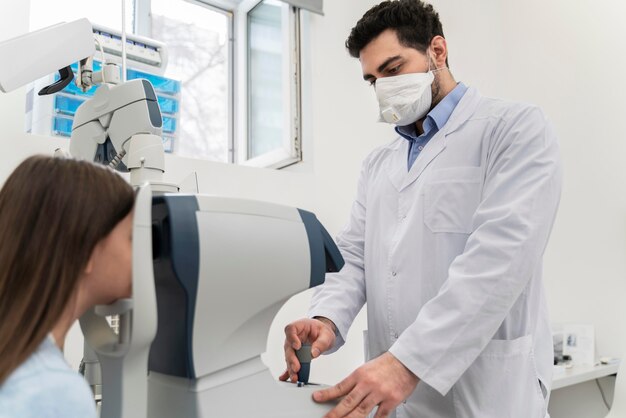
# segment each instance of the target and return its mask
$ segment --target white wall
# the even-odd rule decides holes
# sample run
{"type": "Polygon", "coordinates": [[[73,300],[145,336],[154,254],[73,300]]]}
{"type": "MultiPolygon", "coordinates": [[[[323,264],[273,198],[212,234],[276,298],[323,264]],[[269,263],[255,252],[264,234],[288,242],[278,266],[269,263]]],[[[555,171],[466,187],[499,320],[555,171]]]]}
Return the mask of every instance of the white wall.
{"type": "MultiPolygon", "coordinates": [[[[560,136],[565,168],[565,183],[560,212],[545,260],[545,278],[553,322],[582,322],[595,324],[599,355],[620,356],[626,349],[626,330],[623,324],[626,308],[622,300],[626,292],[626,196],[623,189],[626,177],[622,162],[626,153],[622,124],[626,88],[619,78],[626,73],[625,39],[626,3],[619,1],[563,0],[514,2],[495,0],[452,2],[437,0],[433,3],[440,12],[450,50],[450,65],[457,79],[478,87],[484,94],[536,103],[545,110],[560,136]]],[[[355,0],[325,1],[325,17],[311,16],[311,85],[307,93],[312,116],[307,125],[309,150],[304,149],[307,169],[294,169],[278,172],[171,158],[167,159],[169,178],[180,181],[190,170],[198,170],[201,192],[250,197],[313,209],[332,233],[337,233],[347,218],[361,161],[370,149],[392,137],[391,128],[375,123],[377,110],[373,91],[361,80],[359,64],[344,51],[343,42],[356,21],[374,1],[355,0]]],[[[24,157],[34,151],[49,152],[61,142],[23,134],[23,91],[0,96],[3,132],[0,141],[4,149],[0,157],[0,180],[24,157]]],[[[594,383],[554,392],[551,407],[553,418],[599,418],[605,414],[594,383]]],[[[334,355],[314,363],[312,379],[333,384],[363,360],[360,332],[365,326],[362,314],[349,335],[347,347],[334,355]]],[[[282,327],[290,320],[305,314],[310,294],[306,293],[290,300],[279,314],[271,330],[265,359],[276,375],[282,370],[282,327]]],[[[0,15],[0,40],[28,30],[28,2],[10,2],[9,12],[0,15]]],[[[73,338],[71,346],[79,350],[79,343],[73,338]]],[[[612,382],[604,382],[608,390],[612,382]]]]}

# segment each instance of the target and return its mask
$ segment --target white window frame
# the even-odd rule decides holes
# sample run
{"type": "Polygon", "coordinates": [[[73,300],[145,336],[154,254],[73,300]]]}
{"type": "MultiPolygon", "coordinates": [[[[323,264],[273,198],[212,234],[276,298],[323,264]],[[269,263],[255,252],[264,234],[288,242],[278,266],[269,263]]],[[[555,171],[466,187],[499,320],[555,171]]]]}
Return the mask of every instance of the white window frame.
{"type": "Polygon", "coordinates": [[[236,65],[236,100],[237,104],[236,113],[238,117],[235,130],[236,144],[240,145],[237,149],[237,163],[244,165],[271,168],[282,168],[302,161],[301,114],[300,29],[301,9],[288,5],[283,10],[282,21],[287,23],[282,27],[283,39],[287,43],[282,63],[283,73],[289,75],[289,82],[284,87],[282,92],[284,109],[283,124],[287,128],[283,134],[282,147],[275,150],[250,159],[248,154],[250,137],[249,130],[250,110],[248,82],[249,78],[248,51],[248,13],[263,0],[244,0],[238,5],[235,21],[235,46],[236,62],[240,65],[236,65]]]}
{"type": "MultiPolygon", "coordinates": [[[[253,158],[248,158],[249,143],[250,137],[249,133],[248,44],[248,13],[263,0],[184,0],[190,3],[197,4],[229,15],[231,20],[229,26],[230,56],[229,93],[229,156],[230,162],[242,165],[271,168],[282,168],[302,161],[301,47],[301,29],[302,9],[290,5],[284,8],[283,22],[287,23],[283,28],[283,38],[287,43],[283,60],[283,73],[289,75],[290,82],[283,88],[284,124],[287,128],[283,135],[281,148],[253,158]]],[[[150,29],[149,15],[151,8],[151,0],[135,0],[135,32],[144,36],[149,35],[150,29]]]]}

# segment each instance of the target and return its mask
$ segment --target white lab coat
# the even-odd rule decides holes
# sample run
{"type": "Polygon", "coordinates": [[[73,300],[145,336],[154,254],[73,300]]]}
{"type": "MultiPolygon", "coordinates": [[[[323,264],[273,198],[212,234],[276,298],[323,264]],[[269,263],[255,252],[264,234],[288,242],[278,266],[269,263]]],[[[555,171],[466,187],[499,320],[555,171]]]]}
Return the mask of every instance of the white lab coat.
{"type": "Polygon", "coordinates": [[[315,291],[309,315],[330,317],[340,333],[335,349],[339,347],[360,308],[367,302],[369,351],[371,359],[388,350],[422,380],[413,393],[396,411],[398,418],[542,418],[546,416],[551,380],[553,348],[542,278],[542,258],[557,211],[561,188],[561,166],[557,142],[551,126],[537,107],[482,97],[475,89],[468,89],[446,124],[428,143],[407,174],[408,141],[400,138],[372,152],[363,164],[349,223],[337,240],[346,264],[340,273],[327,275],[326,282],[315,291]]]}

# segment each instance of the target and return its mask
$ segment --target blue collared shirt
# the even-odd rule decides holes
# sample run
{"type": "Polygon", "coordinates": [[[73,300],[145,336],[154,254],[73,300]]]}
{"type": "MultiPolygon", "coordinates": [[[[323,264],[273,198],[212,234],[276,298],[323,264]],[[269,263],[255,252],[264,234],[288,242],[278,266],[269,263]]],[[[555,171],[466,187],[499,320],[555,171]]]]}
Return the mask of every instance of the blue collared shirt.
{"type": "Polygon", "coordinates": [[[421,152],[429,141],[447,122],[452,113],[467,90],[467,86],[462,83],[458,83],[456,87],[437,104],[427,115],[423,123],[424,134],[418,135],[416,129],[415,123],[405,126],[397,126],[395,129],[398,134],[409,141],[408,164],[407,170],[409,170],[421,152]]]}

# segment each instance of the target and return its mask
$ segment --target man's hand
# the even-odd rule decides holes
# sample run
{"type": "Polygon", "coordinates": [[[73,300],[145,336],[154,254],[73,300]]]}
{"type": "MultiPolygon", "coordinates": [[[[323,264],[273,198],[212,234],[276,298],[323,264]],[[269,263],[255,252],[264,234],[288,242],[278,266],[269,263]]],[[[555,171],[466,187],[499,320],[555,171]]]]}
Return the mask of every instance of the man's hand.
{"type": "Polygon", "coordinates": [[[356,370],[345,379],[333,387],[315,392],[312,397],[318,402],[326,402],[340,397],[344,397],[334,409],[324,416],[324,418],[365,418],[378,404],[378,408],[375,418],[387,418],[396,407],[412,393],[419,381],[417,377],[390,353],[386,352],[378,358],[368,362],[356,370]]]}
{"type": "Polygon", "coordinates": [[[295,351],[301,348],[302,344],[307,343],[311,343],[311,353],[313,358],[317,358],[320,354],[329,349],[335,344],[335,331],[334,324],[326,318],[312,319],[305,318],[294,322],[285,327],[285,333],[286,337],[284,347],[287,370],[278,379],[285,382],[288,379],[295,383],[297,380],[297,373],[300,369],[300,364],[297,358],[295,351]]]}

